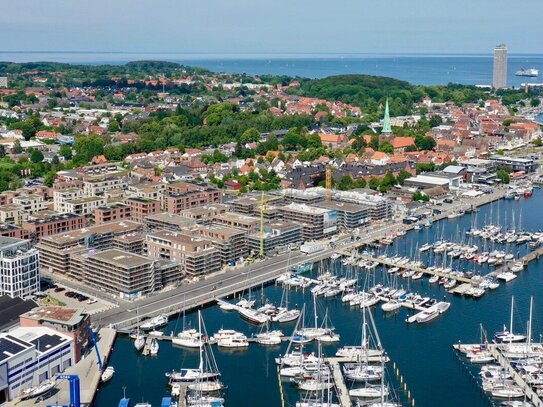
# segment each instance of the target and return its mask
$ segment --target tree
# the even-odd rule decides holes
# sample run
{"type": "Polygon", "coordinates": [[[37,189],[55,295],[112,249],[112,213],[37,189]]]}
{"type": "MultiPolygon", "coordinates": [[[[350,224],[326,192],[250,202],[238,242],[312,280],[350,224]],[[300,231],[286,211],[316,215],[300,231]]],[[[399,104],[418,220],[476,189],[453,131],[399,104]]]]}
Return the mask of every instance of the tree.
{"type": "Polygon", "coordinates": [[[391,143],[387,141],[383,141],[380,145],[379,147],[379,151],[386,153],[391,154],[394,152],[394,149],[391,143]]]}
{"type": "Polygon", "coordinates": [[[256,142],[260,140],[260,133],[257,129],[253,127],[248,129],[244,131],[240,138],[240,142],[243,144],[251,143],[252,142],[256,142]]]}
{"type": "Polygon", "coordinates": [[[379,180],[375,177],[371,177],[369,181],[368,185],[370,189],[377,190],[379,186],[379,180]]]}
{"type": "Polygon", "coordinates": [[[119,131],[121,127],[119,123],[115,120],[111,120],[109,123],[108,127],[108,131],[111,132],[117,132],[119,131]]]}
{"type": "Polygon", "coordinates": [[[442,124],[443,120],[442,120],[441,116],[437,115],[433,115],[430,120],[429,122],[429,126],[432,128],[436,127],[442,124]]]}
{"type": "Polygon", "coordinates": [[[536,97],[535,97],[530,100],[530,105],[533,107],[538,107],[541,103],[541,99],[536,97]]]}
{"type": "Polygon", "coordinates": [[[105,140],[101,137],[97,135],[89,135],[87,136],[81,136],[77,137],[74,146],[76,153],[74,160],[78,163],[87,163],[91,161],[93,157],[104,154],[104,150],[105,140]]]}
{"type": "Polygon", "coordinates": [[[52,166],[56,167],[57,166],[60,164],[60,161],[58,156],[56,155],[54,155],[51,162],[52,166]]]}
{"type": "Polygon", "coordinates": [[[430,136],[425,136],[417,135],[415,138],[415,143],[417,147],[421,150],[431,150],[435,148],[436,144],[436,142],[434,138],[430,136]]]}
{"type": "Polygon", "coordinates": [[[68,145],[64,144],[60,147],[59,152],[59,154],[66,160],[71,160],[72,158],[72,148],[68,145]]]}
{"type": "Polygon", "coordinates": [[[405,170],[401,170],[398,174],[397,179],[398,184],[403,185],[405,180],[408,178],[409,178],[413,175],[412,174],[405,170]]]}
{"type": "Polygon", "coordinates": [[[498,179],[499,178],[501,182],[505,184],[509,184],[510,181],[510,177],[508,173],[505,169],[499,169],[496,171],[496,175],[498,179]]]}
{"type": "Polygon", "coordinates": [[[429,201],[429,196],[419,191],[417,191],[412,195],[412,199],[415,201],[429,201]]]}
{"type": "Polygon", "coordinates": [[[368,146],[371,148],[376,151],[379,149],[379,136],[375,134],[371,136],[370,144],[369,142],[368,146]]]}
{"type": "Polygon", "coordinates": [[[347,175],[343,175],[339,180],[337,184],[337,188],[340,190],[347,190],[352,189],[352,186],[353,182],[351,177],[347,175]]]}
{"type": "Polygon", "coordinates": [[[504,127],[509,127],[512,123],[513,122],[512,119],[505,119],[502,124],[503,124],[504,127]]]}
{"type": "Polygon", "coordinates": [[[537,147],[541,147],[543,144],[541,137],[539,137],[537,138],[532,141],[533,145],[537,147]]]}
{"type": "Polygon", "coordinates": [[[13,146],[12,149],[12,153],[15,154],[19,154],[23,153],[23,149],[20,142],[18,141],[16,141],[13,146]]]}
{"type": "Polygon", "coordinates": [[[43,161],[44,157],[43,153],[39,150],[36,150],[36,149],[31,152],[31,156],[30,159],[32,163],[39,163],[43,161]]]}
{"type": "Polygon", "coordinates": [[[380,190],[381,192],[385,192],[389,190],[390,188],[391,187],[397,183],[397,181],[391,170],[388,170],[384,177],[381,179],[380,186],[380,190]]]}
{"type": "Polygon", "coordinates": [[[0,144],[0,158],[4,158],[6,156],[6,152],[5,147],[3,144],[0,144]]]}
{"type": "Polygon", "coordinates": [[[361,178],[354,181],[353,186],[356,188],[365,188],[367,184],[366,180],[363,178],[361,178]]]}

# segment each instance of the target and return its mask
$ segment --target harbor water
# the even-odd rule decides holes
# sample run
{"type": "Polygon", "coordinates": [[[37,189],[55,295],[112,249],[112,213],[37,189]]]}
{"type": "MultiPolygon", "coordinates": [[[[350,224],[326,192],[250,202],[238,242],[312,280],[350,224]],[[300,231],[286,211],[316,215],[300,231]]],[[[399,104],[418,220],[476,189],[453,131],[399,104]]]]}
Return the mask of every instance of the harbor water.
{"type": "MultiPolygon", "coordinates": [[[[426,325],[408,324],[404,321],[412,312],[404,308],[391,315],[385,315],[378,305],[372,311],[382,343],[391,360],[388,370],[392,386],[404,405],[408,404],[407,392],[401,389],[399,381],[390,366],[395,363],[416,405],[426,407],[481,406],[492,405],[453,350],[451,345],[459,341],[475,343],[479,341],[481,323],[490,336],[509,322],[511,296],[515,297],[515,332],[526,332],[530,296],[534,296],[533,338],[538,341],[543,330],[542,321],[543,300],[539,294],[543,288],[543,264],[534,261],[510,283],[502,282],[500,286],[477,300],[449,295],[441,286],[429,284],[427,278],[411,282],[398,276],[396,282],[411,290],[440,300],[444,297],[452,303],[449,311],[426,325]]],[[[198,366],[198,351],[177,348],[167,341],[161,341],[158,357],[144,357],[135,351],[132,340],[119,335],[109,363],[116,369],[115,377],[98,391],[95,404],[100,407],[116,407],[125,387],[126,395],[135,403],[145,400],[156,406],[162,397],[169,394],[165,372],[198,366]]],[[[287,343],[274,347],[252,344],[243,350],[226,351],[213,347],[223,381],[228,387],[225,392],[225,406],[260,406],[264,407],[293,406],[300,396],[289,382],[280,385],[275,358],[286,350],[287,343]]],[[[515,200],[502,200],[480,208],[479,212],[452,219],[446,219],[420,231],[412,231],[386,248],[387,254],[417,256],[420,245],[442,239],[467,243],[466,231],[474,225],[480,227],[492,222],[530,231],[543,229],[541,210],[543,203],[543,191],[536,189],[532,197],[515,200]]],[[[317,310],[321,318],[327,308],[332,322],[341,337],[340,344],[322,346],[325,356],[333,356],[339,346],[360,344],[362,314],[360,308],[351,308],[338,299],[317,298],[317,310]]],[[[250,336],[260,330],[241,319],[237,312],[227,312],[214,305],[203,309],[203,316],[209,336],[221,328],[237,329],[250,336]]],[[[310,290],[289,290],[290,306],[306,304],[308,322],[313,322],[313,305],[310,290]]],[[[262,296],[278,305],[283,292],[282,287],[272,285],[262,288],[257,286],[252,292],[259,304],[262,296]]],[[[368,280],[382,281],[388,274],[379,267],[373,272],[362,271],[358,273],[362,286],[368,280]]],[[[453,262],[453,268],[485,274],[492,270],[489,266],[480,267],[470,262],[453,262]]],[[[528,250],[525,246],[511,245],[495,245],[519,257],[528,250]]],[[[183,317],[172,319],[164,331],[167,335],[182,329],[183,317]]],[[[320,265],[340,274],[345,271],[340,261],[320,265]]],[[[186,313],[183,323],[197,327],[196,312],[186,313]]],[[[289,336],[295,323],[275,325],[289,336]]],[[[430,265],[434,264],[433,254],[420,257],[430,265]]],[[[486,245],[482,240],[474,238],[472,243],[482,248],[486,245]]],[[[487,242],[487,251],[493,250],[491,243],[487,242]]]]}

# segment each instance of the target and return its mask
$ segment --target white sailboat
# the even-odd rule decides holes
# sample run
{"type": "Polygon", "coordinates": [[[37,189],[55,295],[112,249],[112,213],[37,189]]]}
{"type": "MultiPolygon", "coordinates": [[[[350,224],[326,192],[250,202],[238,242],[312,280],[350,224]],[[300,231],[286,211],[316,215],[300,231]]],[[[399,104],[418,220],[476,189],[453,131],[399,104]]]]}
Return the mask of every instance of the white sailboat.
{"type": "Polygon", "coordinates": [[[137,309],[137,326],[135,335],[134,340],[134,345],[135,349],[139,352],[144,348],[146,339],[145,340],[145,336],[141,333],[140,327],[139,310],[139,306],[137,309]]]}

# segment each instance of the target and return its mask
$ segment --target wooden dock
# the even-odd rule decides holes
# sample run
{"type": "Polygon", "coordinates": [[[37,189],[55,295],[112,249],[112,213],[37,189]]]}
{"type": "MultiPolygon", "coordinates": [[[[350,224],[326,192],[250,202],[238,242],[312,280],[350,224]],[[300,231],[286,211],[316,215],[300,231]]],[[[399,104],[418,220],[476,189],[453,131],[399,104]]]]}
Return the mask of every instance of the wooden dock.
{"type": "Polygon", "coordinates": [[[337,391],[337,396],[341,407],[352,407],[352,402],[349,396],[349,392],[345,383],[345,381],[339,364],[341,359],[337,358],[325,358],[331,369],[333,375],[334,381],[337,391]]]}
{"type": "Polygon", "coordinates": [[[154,338],[160,338],[162,337],[157,337],[150,335],[149,334],[146,338],[146,340],[142,353],[144,356],[148,356],[150,353],[150,349],[153,337],[154,338]]]}
{"type": "MultiPolygon", "coordinates": [[[[387,259],[374,257],[369,255],[363,254],[358,254],[355,258],[364,260],[368,261],[377,262],[383,265],[390,267],[398,267],[399,269],[410,270],[416,272],[421,272],[425,274],[433,276],[436,275],[444,278],[456,280],[458,282],[473,284],[475,283],[472,280],[465,277],[462,277],[438,271],[431,270],[421,267],[414,266],[409,264],[403,265],[397,263],[387,259]]],[[[351,253],[347,253],[342,251],[337,251],[344,255],[351,256],[351,253]]]]}
{"type": "Polygon", "coordinates": [[[507,358],[502,355],[497,345],[489,345],[489,349],[491,354],[495,359],[511,376],[515,382],[522,390],[526,396],[527,400],[529,400],[536,406],[543,406],[543,403],[541,399],[528,383],[527,384],[520,375],[512,366],[509,362],[507,358]]]}
{"type": "MultiPolygon", "coordinates": [[[[515,261],[521,262],[525,267],[533,261],[539,260],[543,255],[543,246],[536,249],[531,251],[524,256],[515,261]]],[[[510,265],[512,262],[503,265],[488,274],[495,277],[499,274],[510,270],[510,265]]]]}

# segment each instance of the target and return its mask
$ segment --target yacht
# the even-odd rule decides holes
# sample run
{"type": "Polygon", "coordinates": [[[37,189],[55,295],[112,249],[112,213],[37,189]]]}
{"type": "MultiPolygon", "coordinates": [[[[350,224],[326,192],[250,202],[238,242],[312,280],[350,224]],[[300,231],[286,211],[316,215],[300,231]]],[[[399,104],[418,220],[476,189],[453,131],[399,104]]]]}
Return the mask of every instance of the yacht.
{"type": "Polygon", "coordinates": [[[183,368],[178,372],[174,371],[166,373],[166,375],[171,381],[178,382],[194,382],[198,380],[205,380],[218,379],[220,376],[220,372],[216,371],[211,371],[207,372],[203,371],[198,368],[183,368]]]}
{"type": "Polygon", "coordinates": [[[104,384],[105,383],[112,379],[113,375],[114,375],[115,371],[114,367],[110,366],[109,366],[102,372],[101,376],[101,380],[104,384]]]}
{"type": "Polygon", "coordinates": [[[387,386],[382,389],[380,385],[368,385],[361,388],[354,388],[349,391],[349,396],[357,398],[365,398],[376,399],[382,396],[387,397],[389,393],[387,386]]]}
{"type": "Polygon", "coordinates": [[[246,336],[244,334],[240,334],[238,335],[234,335],[222,338],[217,341],[217,346],[219,347],[230,348],[244,348],[249,346],[249,343],[246,336]]]}
{"type": "Polygon", "coordinates": [[[195,329],[188,329],[181,332],[175,337],[172,339],[172,343],[175,345],[188,348],[198,348],[202,345],[203,339],[200,333],[195,329]]]}
{"type": "Polygon", "coordinates": [[[530,68],[526,69],[522,68],[518,70],[515,73],[516,76],[529,77],[537,77],[539,73],[538,69],[534,68],[530,68]]]}
{"type": "Polygon", "coordinates": [[[145,344],[146,341],[145,336],[138,332],[134,340],[134,345],[135,349],[139,352],[140,351],[144,348],[145,344]]]}
{"type": "Polygon", "coordinates": [[[140,328],[144,330],[154,330],[157,328],[163,327],[163,326],[167,325],[168,321],[168,316],[165,314],[163,314],[152,318],[141,324],[140,328]]]}

